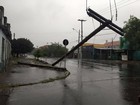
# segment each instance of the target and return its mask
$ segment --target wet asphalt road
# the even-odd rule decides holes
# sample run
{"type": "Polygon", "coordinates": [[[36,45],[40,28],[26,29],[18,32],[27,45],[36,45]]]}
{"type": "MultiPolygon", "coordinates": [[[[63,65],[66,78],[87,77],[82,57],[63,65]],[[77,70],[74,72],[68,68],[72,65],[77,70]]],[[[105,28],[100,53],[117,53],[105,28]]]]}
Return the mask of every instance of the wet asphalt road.
{"type": "MultiPolygon", "coordinates": [[[[129,64],[125,63],[119,64],[115,64],[113,65],[109,63],[107,64],[91,62],[92,61],[85,61],[79,64],[77,60],[67,60],[67,68],[71,73],[71,75],[67,78],[65,80],[61,80],[50,83],[44,84],[33,85],[31,86],[20,87],[13,89],[9,97],[6,101],[7,101],[7,105],[139,105],[138,102],[138,97],[140,94],[140,64],[129,64]]],[[[39,78],[44,78],[50,72],[39,70],[43,73],[41,74],[38,69],[39,68],[27,67],[27,68],[32,70],[29,73],[27,70],[27,76],[21,77],[16,77],[16,79],[26,80],[33,81],[39,78]],[[34,74],[35,78],[30,79],[30,75],[32,78],[34,74]]],[[[60,75],[54,72],[49,74],[51,75],[50,76],[60,75]]],[[[51,63],[54,61],[51,59],[46,61],[51,63]]],[[[63,61],[62,63],[57,65],[58,66],[63,66],[63,61]]]]}

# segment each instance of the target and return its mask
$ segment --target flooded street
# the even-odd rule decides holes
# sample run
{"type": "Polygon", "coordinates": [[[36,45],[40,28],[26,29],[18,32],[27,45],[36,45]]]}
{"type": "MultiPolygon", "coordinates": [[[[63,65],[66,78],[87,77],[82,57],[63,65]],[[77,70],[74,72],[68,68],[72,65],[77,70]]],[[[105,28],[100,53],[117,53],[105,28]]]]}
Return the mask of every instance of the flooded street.
{"type": "MultiPolygon", "coordinates": [[[[16,88],[13,89],[8,98],[6,101],[7,105],[139,105],[138,102],[138,97],[140,94],[140,67],[139,63],[135,64],[136,63],[119,63],[113,64],[107,61],[105,63],[89,61],[84,61],[81,63],[76,60],[71,59],[67,59],[67,68],[71,73],[71,75],[64,80],[61,80],[48,83],[29,86],[25,86],[16,88]]],[[[22,79],[23,81],[24,82],[35,81],[39,79],[47,78],[47,76],[51,76],[50,77],[59,75],[60,74],[55,71],[43,70],[40,68],[32,67],[28,67],[27,65],[26,70],[16,71],[18,72],[27,72],[20,75],[19,74],[13,75],[12,74],[13,77],[8,78],[10,82],[14,83],[15,82],[21,82],[22,79]]],[[[55,60],[52,59],[47,59],[48,62],[51,63],[55,60]]],[[[63,67],[63,61],[62,63],[57,65],[63,67]]],[[[13,71],[15,71],[16,72],[15,68],[13,71]]]]}
{"type": "Polygon", "coordinates": [[[13,84],[31,83],[39,81],[46,79],[52,78],[57,76],[57,75],[62,73],[60,72],[61,73],[51,70],[47,69],[47,70],[44,68],[33,67],[21,65],[20,65],[13,67],[13,69],[9,72],[11,72],[8,76],[7,74],[7,79],[6,77],[4,82],[6,83],[13,84]]]}

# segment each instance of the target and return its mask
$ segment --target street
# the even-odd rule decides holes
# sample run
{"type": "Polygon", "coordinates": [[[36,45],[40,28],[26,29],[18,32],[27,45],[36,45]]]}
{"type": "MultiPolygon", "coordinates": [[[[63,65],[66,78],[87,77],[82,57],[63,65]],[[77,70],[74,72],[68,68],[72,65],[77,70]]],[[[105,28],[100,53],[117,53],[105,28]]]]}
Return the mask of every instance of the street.
{"type": "MultiPolygon", "coordinates": [[[[107,61],[104,63],[98,62],[94,62],[89,60],[85,60],[81,62],[76,61],[78,60],[72,59],[67,59],[67,61],[66,65],[67,69],[71,74],[64,80],[60,80],[44,84],[40,84],[28,86],[24,86],[15,88],[10,92],[9,91],[9,96],[6,101],[4,105],[138,105],[138,97],[140,94],[140,67],[139,63],[113,63],[113,64],[107,61]]],[[[26,69],[22,70],[23,69],[17,69],[19,73],[16,74],[16,70],[14,69],[15,73],[13,73],[7,77],[6,81],[9,82],[15,83],[16,82],[34,82],[34,81],[49,77],[58,76],[56,75],[61,75],[61,73],[55,71],[47,70],[43,70],[42,68],[32,67],[25,66],[26,69]]],[[[51,63],[55,61],[54,59],[47,59],[48,62],[51,63]]],[[[64,63],[65,62],[61,62],[61,63],[57,65],[63,67],[64,63]]]]}

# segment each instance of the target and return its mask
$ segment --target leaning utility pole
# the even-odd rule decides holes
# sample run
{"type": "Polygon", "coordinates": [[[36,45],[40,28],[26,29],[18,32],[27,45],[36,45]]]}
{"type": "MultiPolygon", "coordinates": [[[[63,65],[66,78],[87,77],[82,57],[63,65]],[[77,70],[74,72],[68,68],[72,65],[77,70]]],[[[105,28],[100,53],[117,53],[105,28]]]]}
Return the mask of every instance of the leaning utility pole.
{"type": "Polygon", "coordinates": [[[87,36],[78,44],[68,52],[55,62],[51,65],[54,66],[61,61],[67,56],[81,46],[86,42],[92,37],[102,30],[106,27],[107,27],[114,31],[122,36],[124,35],[123,30],[123,29],[118,26],[112,22],[112,21],[107,19],[100,15],[96,12],[89,8],[87,10],[87,14],[91,17],[95,19],[101,23],[101,25],[90,34],[87,36]]]}

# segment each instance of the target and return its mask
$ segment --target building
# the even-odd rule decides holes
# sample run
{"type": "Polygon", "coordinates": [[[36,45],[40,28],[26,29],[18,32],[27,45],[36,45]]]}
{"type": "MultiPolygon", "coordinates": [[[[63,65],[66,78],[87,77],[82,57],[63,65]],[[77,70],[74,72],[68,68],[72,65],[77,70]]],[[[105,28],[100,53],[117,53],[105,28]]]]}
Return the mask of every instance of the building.
{"type": "Polygon", "coordinates": [[[82,54],[83,58],[88,59],[86,58],[92,59],[96,58],[94,57],[95,55],[95,49],[100,49],[104,48],[104,44],[98,44],[88,43],[84,43],[82,49],[82,54]]]}
{"type": "Polygon", "coordinates": [[[7,64],[8,64],[10,56],[11,56],[11,36],[10,25],[11,24],[7,23],[7,17],[4,16],[4,7],[2,6],[0,6],[0,71],[5,70],[7,64]]]}
{"type": "Polygon", "coordinates": [[[114,41],[110,42],[106,41],[106,43],[104,45],[105,49],[106,48],[119,49],[120,49],[120,41],[114,41]]]}
{"type": "Polygon", "coordinates": [[[119,41],[115,41],[112,43],[113,42],[108,42],[104,44],[100,44],[86,43],[83,45],[83,49],[82,54],[83,58],[88,59],[93,59],[104,60],[113,59],[118,60],[120,59],[120,55],[119,51],[120,45],[119,41]]]}
{"type": "Polygon", "coordinates": [[[92,46],[94,48],[104,48],[104,44],[97,44],[89,43],[85,43],[84,42],[83,47],[92,46]]]}

